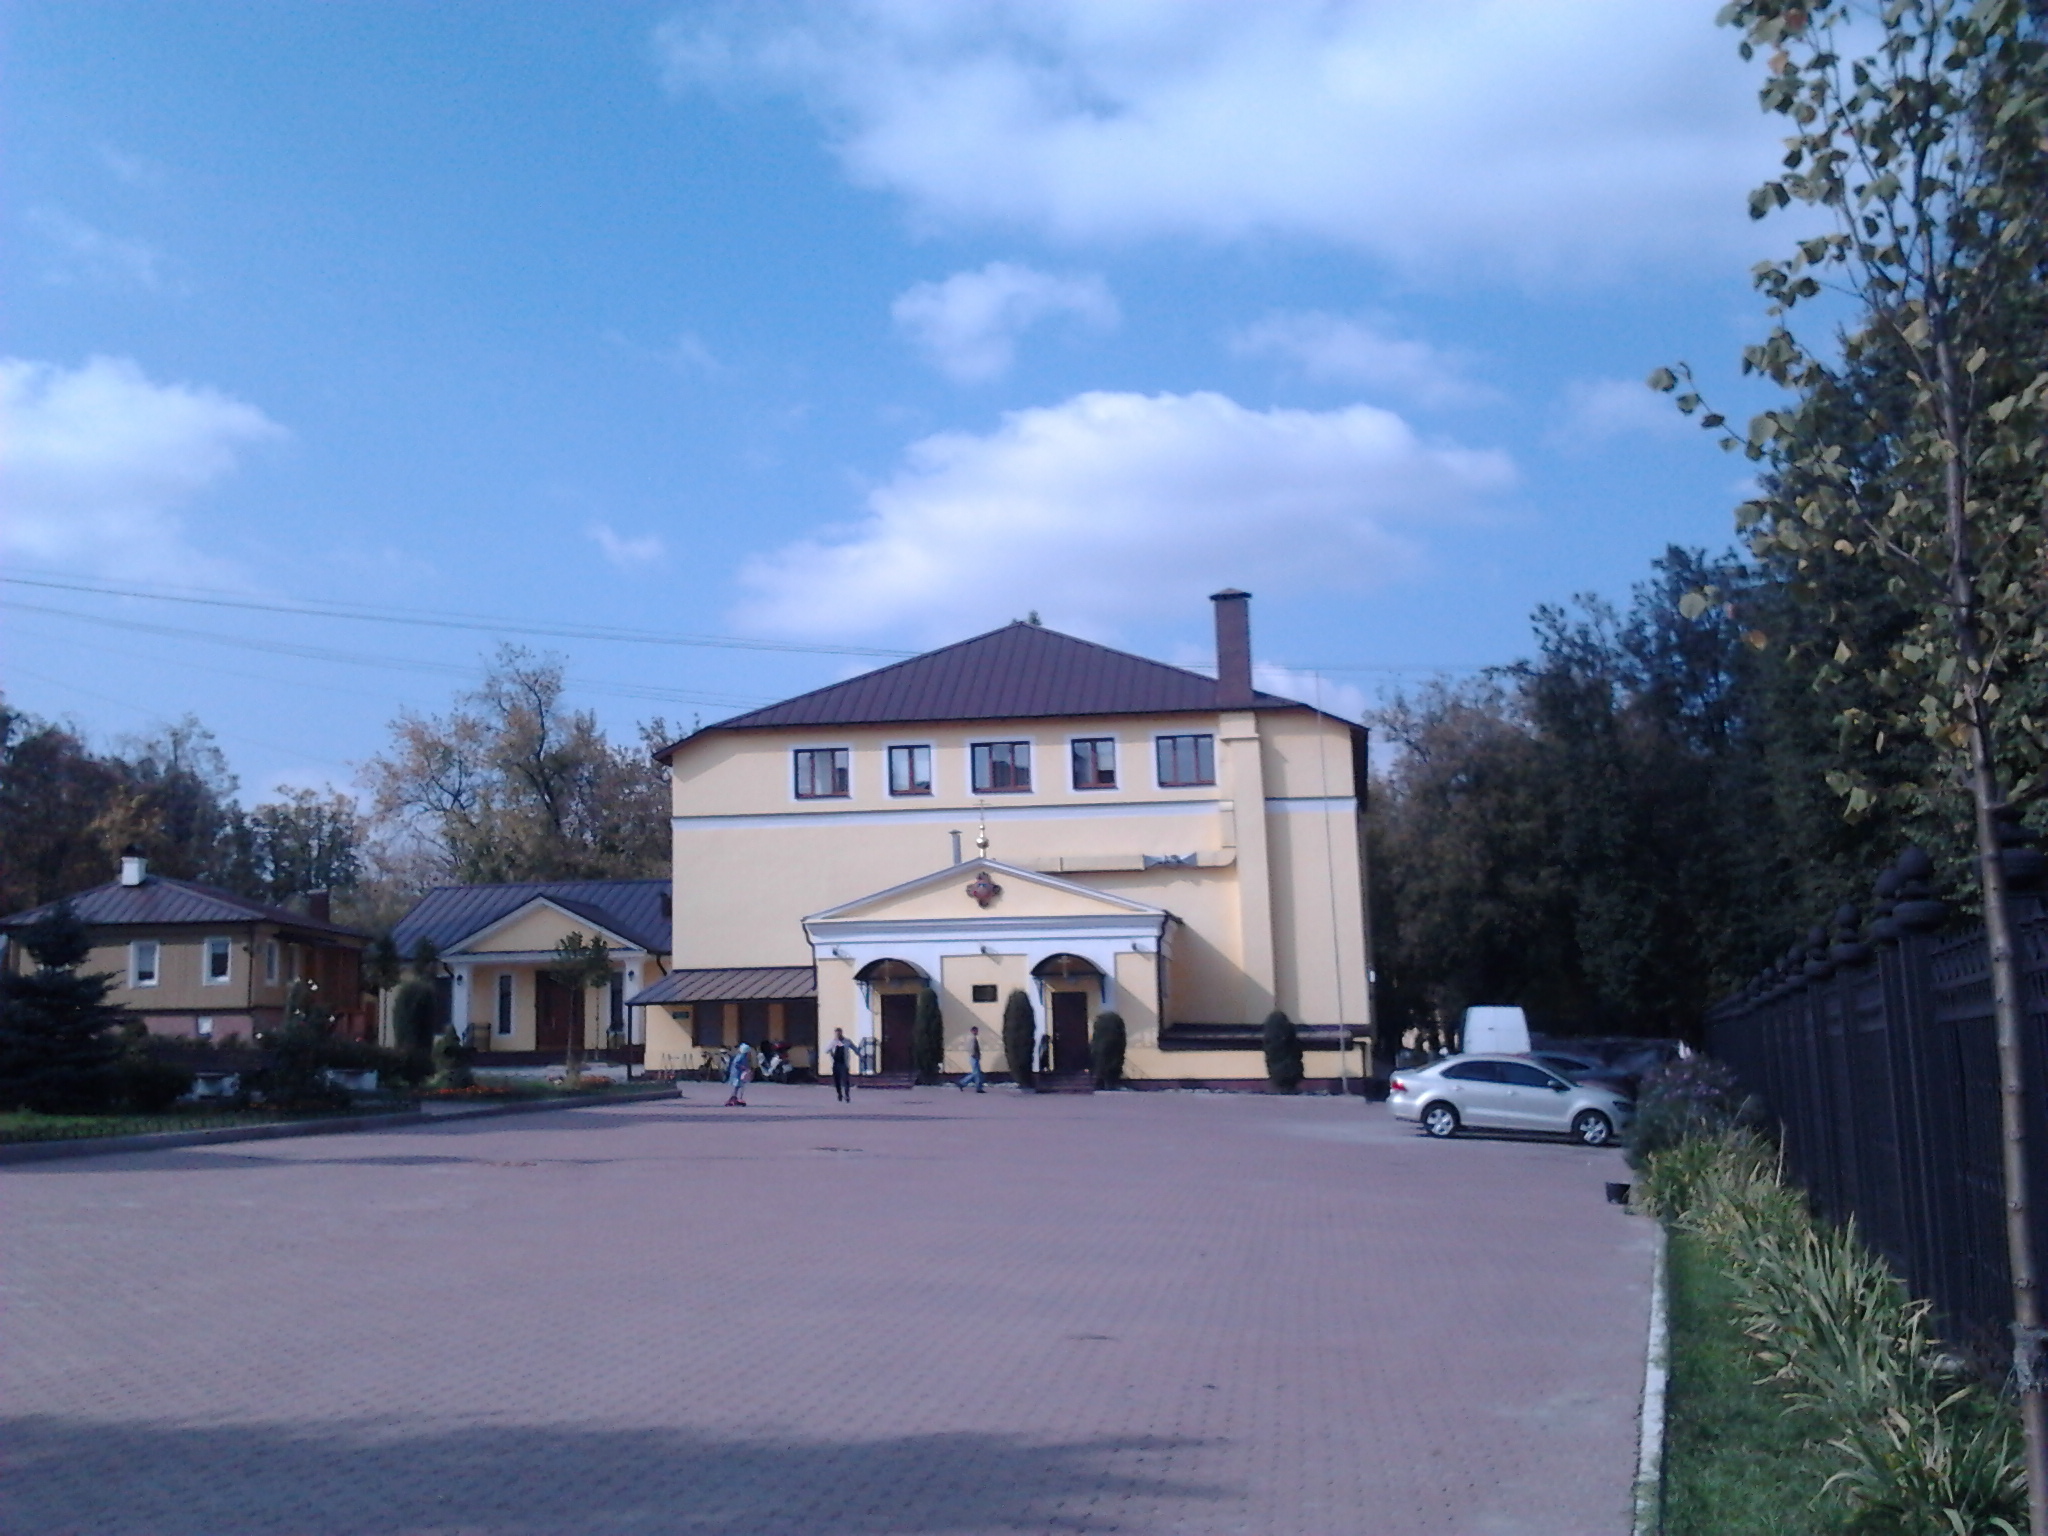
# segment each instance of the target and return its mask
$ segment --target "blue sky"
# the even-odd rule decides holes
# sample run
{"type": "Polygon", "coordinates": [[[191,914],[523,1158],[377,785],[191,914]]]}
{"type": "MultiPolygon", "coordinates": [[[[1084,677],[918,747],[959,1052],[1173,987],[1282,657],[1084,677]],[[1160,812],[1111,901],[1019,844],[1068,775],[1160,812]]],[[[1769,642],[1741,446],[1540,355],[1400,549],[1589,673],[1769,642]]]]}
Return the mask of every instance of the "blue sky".
{"type": "MultiPolygon", "coordinates": [[[[1667,542],[1724,546],[1743,471],[1639,385],[1651,367],[1686,357],[1724,400],[1754,408],[1733,364],[1762,321],[1745,272],[1788,233],[1747,221],[1742,193],[1770,169],[1775,138],[1711,1],[1021,0],[726,5],[13,3],[6,8],[0,251],[0,574],[290,606],[342,603],[404,616],[506,619],[503,636],[564,655],[577,696],[619,733],[654,712],[687,725],[849,674],[867,652],[918,649],[1038,611],[1048,623],[1178,662],[1207,660],[1209,590],[1250,587],[1260,660],[1323,679],[1268,678],[1352,708],[1432,667],[1488,665],[1524,652],[1530,607],[1589,589],[1621,597],[1667,542]],[[815,651],[521,635],[520,625],[730,637],[815,651]]],[[[178,602],[1,584],[0,682],[10,702],[109,739],[191,711],[217,731],[252,797],[279,783],[346,783],[400,709],[444,709],[496,634],[178,602]]]]}

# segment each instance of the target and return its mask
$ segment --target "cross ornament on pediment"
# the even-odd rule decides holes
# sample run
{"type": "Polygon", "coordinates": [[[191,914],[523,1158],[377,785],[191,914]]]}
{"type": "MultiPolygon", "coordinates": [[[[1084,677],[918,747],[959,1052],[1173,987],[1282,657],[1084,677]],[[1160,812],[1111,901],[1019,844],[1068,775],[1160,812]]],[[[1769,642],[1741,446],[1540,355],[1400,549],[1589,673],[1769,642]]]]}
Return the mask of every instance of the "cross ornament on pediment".
{"type": "Polygon", "coordinates": [[[977,902],[979,906],[985,909],[1000,896],[1003,888],[989,878],[985,871],[978,875],[974,882],[965,887],[965,892],[977,902]]]}

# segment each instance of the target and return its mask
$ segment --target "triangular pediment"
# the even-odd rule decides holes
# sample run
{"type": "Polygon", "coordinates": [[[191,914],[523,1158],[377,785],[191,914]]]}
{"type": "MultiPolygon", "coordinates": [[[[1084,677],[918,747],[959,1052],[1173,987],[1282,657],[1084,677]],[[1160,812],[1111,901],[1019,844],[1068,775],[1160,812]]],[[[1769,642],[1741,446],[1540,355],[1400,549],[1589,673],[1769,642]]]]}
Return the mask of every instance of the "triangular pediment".
{"type": "Polygon", "coordinates": [[[600,938],[608,948],[638,950],[642,947],[591,917],[551,897],[538,895],[451,945],[447,953],[527,953],[553,948],[572,932],[600,938]]]}
{"type": "Polygon", "coordinates": [[[1026,870],[988,859],[971,859],[811,915],[804,921],[921,921],[980,917],[1047,918],[1165,916],[1164,909],[1041,872],[1026,870]]]}

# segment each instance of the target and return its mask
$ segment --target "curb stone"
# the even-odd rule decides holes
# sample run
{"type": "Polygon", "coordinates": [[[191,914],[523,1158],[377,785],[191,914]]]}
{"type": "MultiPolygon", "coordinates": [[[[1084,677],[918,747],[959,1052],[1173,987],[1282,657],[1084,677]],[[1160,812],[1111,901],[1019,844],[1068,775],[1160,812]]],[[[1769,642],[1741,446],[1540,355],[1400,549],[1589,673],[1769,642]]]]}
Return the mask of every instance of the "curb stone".
{"type": "MultiPolygon", "coordinates": [[[[0,1165],[85,1156],[153,1151],[230,1142],[267,1140],[449,1124],[511,1114],[592,1107],[592,1100],[562,1098],[460,1107],[454,1109],[371,1114],[114,1137],[83,1137],[44,1141],[0,1144],[0,1165]]],[[[599,1105],[660,1100],[680,1096],[673,1084],[606,1094],[599,1105]]]]}
{"type": "Polygon", "coordinates": [[[1638,1464],[1635,1485],[1632,1536],[1659,1536],[1663,1525],[1663,1457],[1665,1433],[1665,1411],[1669,1369],[1667,1232],[1659,1219],[1655,1232],[1652,1284],[1640,1426],[1638,1464]]]}

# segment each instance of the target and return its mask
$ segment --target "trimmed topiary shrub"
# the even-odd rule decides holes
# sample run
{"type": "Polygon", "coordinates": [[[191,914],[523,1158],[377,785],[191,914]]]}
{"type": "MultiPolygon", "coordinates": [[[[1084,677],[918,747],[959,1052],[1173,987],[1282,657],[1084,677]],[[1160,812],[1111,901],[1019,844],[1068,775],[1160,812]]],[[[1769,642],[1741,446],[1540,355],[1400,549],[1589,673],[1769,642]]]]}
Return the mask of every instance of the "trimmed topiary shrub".
{"type": "Polygon", "coordinates": [[[472,1047],[465,1043],[451,1025],[436,1035],[433,1048],[434,1074],[429,1081],[431,1086],[440,1089],[462,1089],[474,1086],[474,1077],[469,1063],[474,1052],[472,1047]]]}
{"type": "Polygon", "coordinates": [[[1268,1015],[1262,1025],[1262,1043],[1268,1079],[1273,1088],[1284,1093],[1292,1093],[1297,1090],[1304,1076],[1303,1050],[1297,1029],[1286,1013],[1276,1010],[1268,1015]]]}
{"type": "Polygon", "coordinates": [[[1022,989],[1012,989],[1006,999],[1002,1024],[1002,1037],[1006,1059],[1014,1081],[1022,1088],[1032,1090],[1036,1088],[1036,1076],[1033,1065],[1036,1031],[1035,1014],[1028,996],[1022,989]]]}
{"type": "Polygon", "coordinates": [[[940,1080],[944,1054],[942,1009],[936,990],[925,986],[916,993],[912,1030],[912,1057],[917,1083],[934,1084],[940,1080]]]}
{"type": "Polygon", "coordinates": [[[1120,1014],[1109,1009],[1096,1014],[1092,1027],[1090,1047],[1094,1073],[1094,1086],[1098,1089],[1114,1088],[1121,1084],[1127,1047],[1126,1026],[1120,1014]]]}

